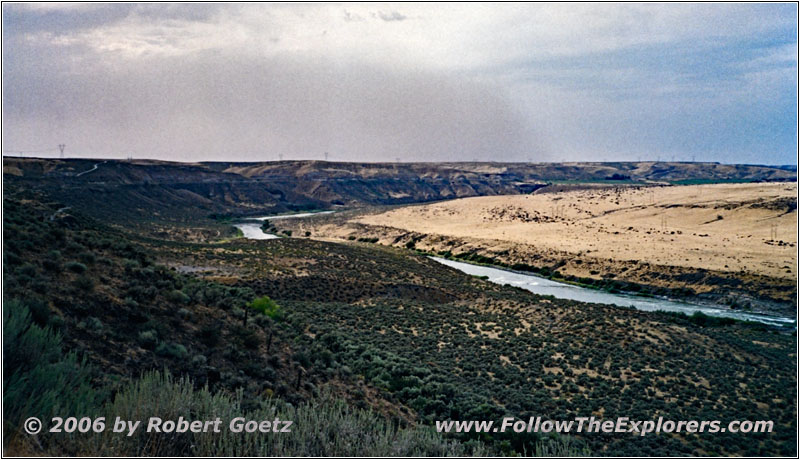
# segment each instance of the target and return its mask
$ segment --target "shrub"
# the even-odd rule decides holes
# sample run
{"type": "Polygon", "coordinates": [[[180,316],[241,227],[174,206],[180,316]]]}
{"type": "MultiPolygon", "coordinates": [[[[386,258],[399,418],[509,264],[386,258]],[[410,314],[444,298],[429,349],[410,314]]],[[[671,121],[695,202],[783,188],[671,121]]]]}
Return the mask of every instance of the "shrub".
{"type": "Polygon", "coordinates": [[[72,272],[81,274],[85,272],[87,268],[84,264],[75,261],[71,261],[66,264],[67,271],[68,270],[72,272]]]}
{"type": "Polygon", "coordinates": [[[94,264],[96,260],[96,258],[95,254],[87,251],[88,252],[83,252],[78,255],[78,258],[84,263],[90,265],[94,264]]]}
{"type": "Polygon", "coordinates": [[[257,334],[251,330],[243,327],[237,327],[235,331],[236,333],[242,341],[242,343],[246,348],[251,349],[257,349],[261,342],[257,334]]]}
{"type": "Polygon", "coordinates": [[[201,342],[205,345],[209,347],[214,347],[218,344],[221,337],[220,327],[215,326],[205,326],[199,331],[198,335],[201,342]]]}
{"type": "Polygon", "coordinates": [[[283,312],[280,306],[276,304],[273,300],[266,296],[264,296],[253,300],[248,306],[266,315],[274,320],[280,320],[283,316],[283,312]]]}
{"type": "Polygon", "coordinates": [[[42,262],[42,266],[47,270],[53,272],[58,272],[61,268],[61,254],[58,250],[54,250],[49,252],[45,259],[42,262]]]}
{"type": "MultiPolygon", "coordinates": [[[[430,427],[418,426],[403,428],[372,411],[353,408],[343,401],[326,394],[298,406],[287,405],[279,401],[267,400],[256,410],[244,411],[242,393],[211,393],[208,388],[196,389],[193,383],[185,378],[176,379],[168,373],[151,372],[125,386],[102,411],[108,421],[118,416],[123,419],[136,420],[143,414],[156,414],[164,420],[176,420],[180,417],[199,420],[212,420],[218,417],[227,422],[238,416],[250,420],[290,420],[294,422],[291,433],[280,436],[266,436],[260,433],[237,433],[224,429],[219,433],[150,433],[141,428],[129,437],[106,430],[101,434],[83,437],[80,452],[90,455],[105,456],[363,456],[375,457],[396,456],[456,456],[493,454],[479,442],[463,443],[445,438],[430,427]]],[[[577,449],[553,450],[548,451],[559,456],[576,453],[577,449]]]]}
{"type": "MultiPolygon", "coordinates": [[[[3,304],[3,407],[5,447],[12,443],[11,439],[20,433],[21,423],[28,417],[35,416],[43,420],[49,420],[52,416],[67,414],[89,414],[99,399],[98,393],[90,387],[90,368],[74,353],[61,354],[61,336],[48,328],[42,328],[32,323],[30,313],[25,305],[17,300],[9,300],[3,304]]],[[[22,433],[22,443],[30,442],[30,437],[22,433]]]]}
{"type": "Polygon", "coordinates": [[[139,304],[135,300],[130,297],[126,297],[123,301],[124,306],[131,309],[139,308],[139,304]]]}
{"type": "Polygon", "coordinates": [[[82,275],[75,279],[74,284],[77,288],[83,291],[89,291],[93,290],[94,286],[94,281],[87,276],[82,275]]]}
{"type": "Polygon", "coordinates": [[[155,353],[161,356],[170,357],[180,359],[185,359],[188,355],[188,351],[183,345],[172,342],[162,342],[156,348],[155,353]]]}
{"type": "Polygon", "coordinates": [[[190,302],[191,298],[186,294],[180,290],[173,290],[168,293],[167,298],[171,303],[185,304],[190,302]]]}
{"type": "Polygon", "coordinates": [[[139,342],[144,348],[151,349],[155,347],[158,343],[158,333],[154,330],[144,331],[139,333],[138,338],[139,342]]]}
{"type": "Polygon", "coordinates": [[[98,318],[94,317],[88,317],[84,324],[86,329],[94,331],[100,331],[104,328],[102,323],[98,318]]]}
{"type": "Polygon", "coordinates": [[[47,302],[38,298],[28,298],[18,301],[27,308],[31,315],[31,319],[38,325],[44,327],[48,322],[51,312],[50,308],[47,302]]]}

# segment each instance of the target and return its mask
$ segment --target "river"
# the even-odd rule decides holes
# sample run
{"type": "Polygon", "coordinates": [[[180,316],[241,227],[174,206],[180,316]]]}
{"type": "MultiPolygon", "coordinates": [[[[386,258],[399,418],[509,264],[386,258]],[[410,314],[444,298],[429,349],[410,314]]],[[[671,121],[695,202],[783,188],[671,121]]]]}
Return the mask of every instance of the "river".
{"type": "MultiPolygon", "coordinates": [[[[233,225],[241,230],[245,238],[251,239],[262,240],[276,239],[280,237],[274,234],[264,233],[261,229],[262,223],[246,222],[235,224],[233,225]]],[[[301,218],[334,213],[336,211],[323,211],[319,212],[312,212],[258,217],[252,218],[252,220],[260,221],[271,220],[275,220],[295,218],[301,218]]]]}
{"type": "Polygon", "coordinates": [[[490,267],[477,265],[435,257],[429,257],[433,260],[471,275],[488,277],[489,281],[499,284],[510,284],[540,295],[551,295],[557,298],[587,302],[607,304],[625,307],[633,307],[640,310],[649,311],[659,310],[684,313],[690,315],[698,311],[710,316],[731,318],[759,322],[775,326],[792,326],[795,320],[791,318],[770,316],[754,313],[749,313],[653,297],[648,297],[619,294],[614,294],[604,291],[592,289],[554,281],[541,277],[490,267]]]}
{"type": "MultiPolygon", "coordinates": [[[[540,295],[551,295],[557,298],[635,308],[646,311],[655,311],[659,310],[684,313],[689,315],[699,311],[709,316],[734,318],[735,319],[759,322],[775,326],[793,326],[795,320],[787,317],[778,317],[718,308],[705,305],[695,304],[654,297],[647,297],[622,294],[614,294],[604,291],[586,288],[559,282],[532,275],[490,267],[449,260],[438,257],[429,257],[433,260],[471,275],[488,277],[489,281],[499,284],[510,284],[540,295]]],[[[262,232],[260,222],[245,222],[234,225],[241,230],[245,238],[261,240],[277,239],[279,236],[262,232]]],[[[300,218],[332,213],[336,211],[325,211],[314,213],[305,213],[278,215],[252,218],[257,221],[300,218]]]]}

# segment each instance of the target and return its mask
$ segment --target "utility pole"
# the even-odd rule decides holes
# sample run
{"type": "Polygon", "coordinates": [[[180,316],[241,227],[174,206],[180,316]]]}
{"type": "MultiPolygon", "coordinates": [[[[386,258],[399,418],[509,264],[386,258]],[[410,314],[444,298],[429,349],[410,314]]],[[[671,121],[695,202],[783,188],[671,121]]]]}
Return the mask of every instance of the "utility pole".
{"type": "Polygon", "coordinates": [[[64,144],[58,144],[58,147],[60,151],[60,159],[64,159],[64,152],[66,145],[64,144]]]}

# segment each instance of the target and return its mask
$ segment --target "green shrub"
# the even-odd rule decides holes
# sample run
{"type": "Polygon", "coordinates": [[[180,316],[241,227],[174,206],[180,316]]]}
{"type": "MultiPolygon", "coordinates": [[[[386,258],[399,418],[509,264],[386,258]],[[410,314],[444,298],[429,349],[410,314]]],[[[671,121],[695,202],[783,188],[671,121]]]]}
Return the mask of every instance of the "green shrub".
{"type": "Polygon", "coordinates": [[[210,347],[214,347],[218,344],[221,337],[221,332],[219,326],[205,326],[199,331],[198,335],[201,342],[205,345],[210,347]]]}
{"type": "Polygon", "coordinates": [[[88,292],[94,290],[94,281],[89,277],[84,275],[80,275],[82,276],[77,277],[73,283],[75,287],[83,291],[87,291],[88,292]]]}
{"type": "Polygon", "coordinates": [[[126,297],[123,301],[124,306],[128,308],[134,309],[139,307],[139,304],[135,300],[130,297],[126,297]]]}
{"type": "Polygon", "coordinates": [[[30,313],[25,305],[17,300],[4,301],[3,310],[3,430],[6,447],[11,443],[10,439],[20,435],[23,442],[30,442],[30,437],[20,432],[21,422],[34,415],[42,420],[49,420],[52,416],[67,414],[91,414],[99,398],[98,394],[90,385],[90,368],[74,353],[61,354],[61,336],[48,328],[42,328],[32,323],[30,313]]]}
{"type": "Polygon", "coordinates": [[[42,266],[47,270],[53,272],[58,272],[61,268],[61,255],[60,251],[54,250],[49,252],[44,260],[42,260],[42,266]]]}
{"type": "MultiPolygon", "coordinates": [[[[377,413],[351,407],[345,402],[324,394],[318,398],[297,406],[287,405],[279,401],[266,400],[258,410],[246,411],[242,406],[242,392],[213,394],[206,388],[196,389],[190,380],[183,378],[177,379],[166,373],[152,372],[125,386],[105,408],[103,415],[112,420],[116,416],[130,420],[139,420],[144,415],[157,414],[163,420],[176,420],[180,417],[196,420],[214,420],[217,416],[227,425],[234,417],[243,417],[247,420],[272,420],[292,421],[291,432],[268,435],[261,433],[233,433],[225,427],[220,433],[149,433],[141,428],[129,437],[106,431],[100,434],[82,438],[81,454],[101,456],[311,456],[361,456],[374,457],[397,456],[456,456],[493,454],[479,442],[464,444],[456,440],[447,439],[430,427],[420,425],[408,428],[401,428],[377,413]]],[[[553,453],[574,453],[560,450],[553,453]]]]}
{"type": "Polygon", "coordinates": [[[258,311],[274,320],[278,320],[282,318],[284,314],[280,306],[267,296],[263,296],[252,301],[248,306],[249,307],[258,311]]]}
{"type": "Polygon", "coordinates": [[[71,261],[66,264],[67,271],[68,270],[75,273],[80,273],[78,274],[84,273],[87,269],[86,265],[83,264],[79,262],[73,261],[71,261]]]}
{"type": "Polygon", "coordinates": [[[87,251],[88,252],[83,252],[78,255],[78,257],[81,261],[82,262],[88,265],[91,265],[95,263],[96,259],[96,258],[95,254],[87,251]]]}
{"type": "Polygon", "coordinates": [[[185,359],[188,355],[188,351],[183,345],[172,342],[161,342],[156,348],[155,352],[157,355],[175,358],[180,359],[185,359]]]}
{"type": "Polygon", "coordinates": [[[149,349],[153,349],[158,343],[158,333],[154,330],[144,331],[139,333],[138,338],[140,344],[145,348],[149,349]]]}
{"type": "Polygon", "coordinates": [[[101,321],[97,318],[95,317],[90,317],[88,318],[87,318],[84,324],[86,329],[94,331],[100,331],[103,329],[103,325],[101,321]]]}
{"type": "Polygon", "coordinates": [[[186,304],[192,300],[189,296],[180,290],[172,290],[167,294],[167,298],[171,303],[186,304]]]}
{"type": "Polygon", "coordinates": [[[27,308],[31,315],[31,319],[38,325],[43,327],[47,325],[51,314],[50,308],[47,302],[41,299],[29,297],[18,301],[27,308]]]}

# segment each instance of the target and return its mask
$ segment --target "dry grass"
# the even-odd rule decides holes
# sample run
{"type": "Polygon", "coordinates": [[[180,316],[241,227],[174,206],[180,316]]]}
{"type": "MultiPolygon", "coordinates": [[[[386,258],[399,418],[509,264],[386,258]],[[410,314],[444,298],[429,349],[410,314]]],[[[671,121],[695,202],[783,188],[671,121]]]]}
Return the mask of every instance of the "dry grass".
{"type": "Polygon", "coordinates": [[[642,260],[653,264],[736,272],[740,271],[782,278],[797,278],[797,262],[796,183],[765,184],[726,184],[648,188],[615,188],[573,191],[555,194],[467,198],[427,205],[406,207],[379,214],[360,217],[355,222],[371,225],[385,226],[423,233],[465,238],[491,239],[534,246],[538,248],[589,257],[616,260],[642,260]]]}

